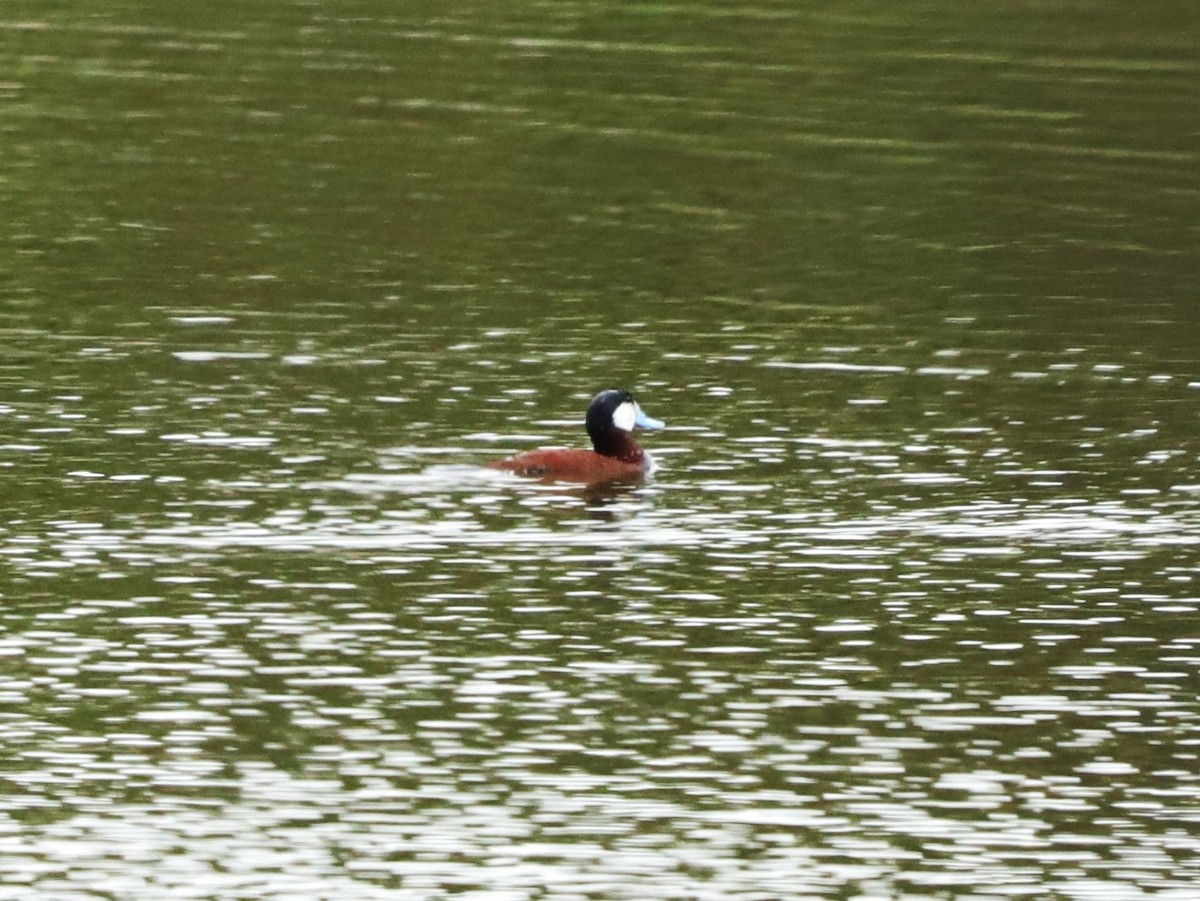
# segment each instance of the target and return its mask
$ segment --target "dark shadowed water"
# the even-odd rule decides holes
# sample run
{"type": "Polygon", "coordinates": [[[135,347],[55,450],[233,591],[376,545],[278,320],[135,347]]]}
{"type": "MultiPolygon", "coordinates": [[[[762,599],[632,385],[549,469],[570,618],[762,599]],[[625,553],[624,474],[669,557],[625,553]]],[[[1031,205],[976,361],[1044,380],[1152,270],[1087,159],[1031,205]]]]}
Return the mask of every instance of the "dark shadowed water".
{"type": "Polygon", "coordinates": [[[511,0],[459,3],[8,0],[0,10],[0,809],[0,899],[472,899],[476,901],[949,897],[1194,898],[1200,874],[1200,21],[1191,2],[612,3],[511,0]],[[579,444],[589,396],[621,383],[670,428],[646,439],[661,467],[651,482],[606,490],[523,482],[479,464],[537,444],[579,444]]]}

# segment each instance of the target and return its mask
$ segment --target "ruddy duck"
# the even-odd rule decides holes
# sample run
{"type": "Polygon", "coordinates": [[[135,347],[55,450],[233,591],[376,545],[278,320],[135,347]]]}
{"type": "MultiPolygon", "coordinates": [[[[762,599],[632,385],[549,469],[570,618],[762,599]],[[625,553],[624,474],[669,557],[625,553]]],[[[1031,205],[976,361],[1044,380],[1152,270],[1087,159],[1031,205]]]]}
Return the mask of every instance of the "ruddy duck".
{"type": "Polygon", "coordinates": [[[489,464],[493,468],[512,472],[519,475],[549,480],[578,482],[588,484],[637,479],[649,472],[653,466],[652,457],[633,441],[631,433],[635,427],[652,430],[664,428],[664,423],[647,416],[629,392],[621,389],[612,389],[600,392],[592,401],[586,414],[586,427],[594,449],[539,449],[489,464]]]}

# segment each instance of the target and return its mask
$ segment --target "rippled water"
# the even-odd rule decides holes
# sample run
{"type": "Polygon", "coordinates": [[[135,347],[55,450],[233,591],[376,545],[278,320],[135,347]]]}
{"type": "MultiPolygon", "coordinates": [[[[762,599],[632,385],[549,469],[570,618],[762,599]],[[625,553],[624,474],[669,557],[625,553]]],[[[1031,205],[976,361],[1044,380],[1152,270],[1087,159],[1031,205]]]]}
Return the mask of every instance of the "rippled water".
{"type": "Polygon", "coordinates": [[[1200,67],[1189,5],[907,3],[881,11],[868,4],[379,4],[45,4],[15,0],[0,11],[0,334],[0,461],[7,497],[0,526],[0,898],[771,899],[801,897],[1192,897],[1200,877],[1200,705],[1197,247],[1200,67]],[[537,444],[579,443],[587,398],[618,380],[670,427],[645,439],[662,467],[647,484],[593,489],[521,481],[480,464],[537,444]]]}

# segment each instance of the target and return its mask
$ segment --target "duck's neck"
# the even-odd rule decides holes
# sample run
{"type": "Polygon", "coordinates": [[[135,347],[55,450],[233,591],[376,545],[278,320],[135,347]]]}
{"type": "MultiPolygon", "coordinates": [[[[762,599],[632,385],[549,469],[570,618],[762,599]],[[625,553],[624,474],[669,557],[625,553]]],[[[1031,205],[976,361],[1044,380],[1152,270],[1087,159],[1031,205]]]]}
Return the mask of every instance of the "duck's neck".
{"type": "Polygon", "coordinates": [[[623,462],[632,463],[641,463],[644,458],[644,452],[633,440],[630,433],[617,429],[613,429],[592,436],[594,450],[603,456],[614,458],[623,462]]]}

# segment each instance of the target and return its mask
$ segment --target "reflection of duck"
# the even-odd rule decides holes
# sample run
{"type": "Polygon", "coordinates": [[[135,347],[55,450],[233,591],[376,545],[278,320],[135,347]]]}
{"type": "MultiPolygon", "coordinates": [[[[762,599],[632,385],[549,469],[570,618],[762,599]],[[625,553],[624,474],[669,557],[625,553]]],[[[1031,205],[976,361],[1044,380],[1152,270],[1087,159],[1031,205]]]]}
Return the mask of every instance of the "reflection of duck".
{"type": "Polygon", "coordinates": [[[489,464],[494,468],[512,472],[519,475],[557,481],[567,481],[591,484],[613,481],[626,481],[640,478],[653,468],[653,458],[633,441],[631,434],[635,426],[650,430],[664,428],[664,423],[647,416],[629,392],[619,389],[602,391],[593,399],[587,412],[586,425],[594,450],[568,449],[539,449],[489,464]]]}

